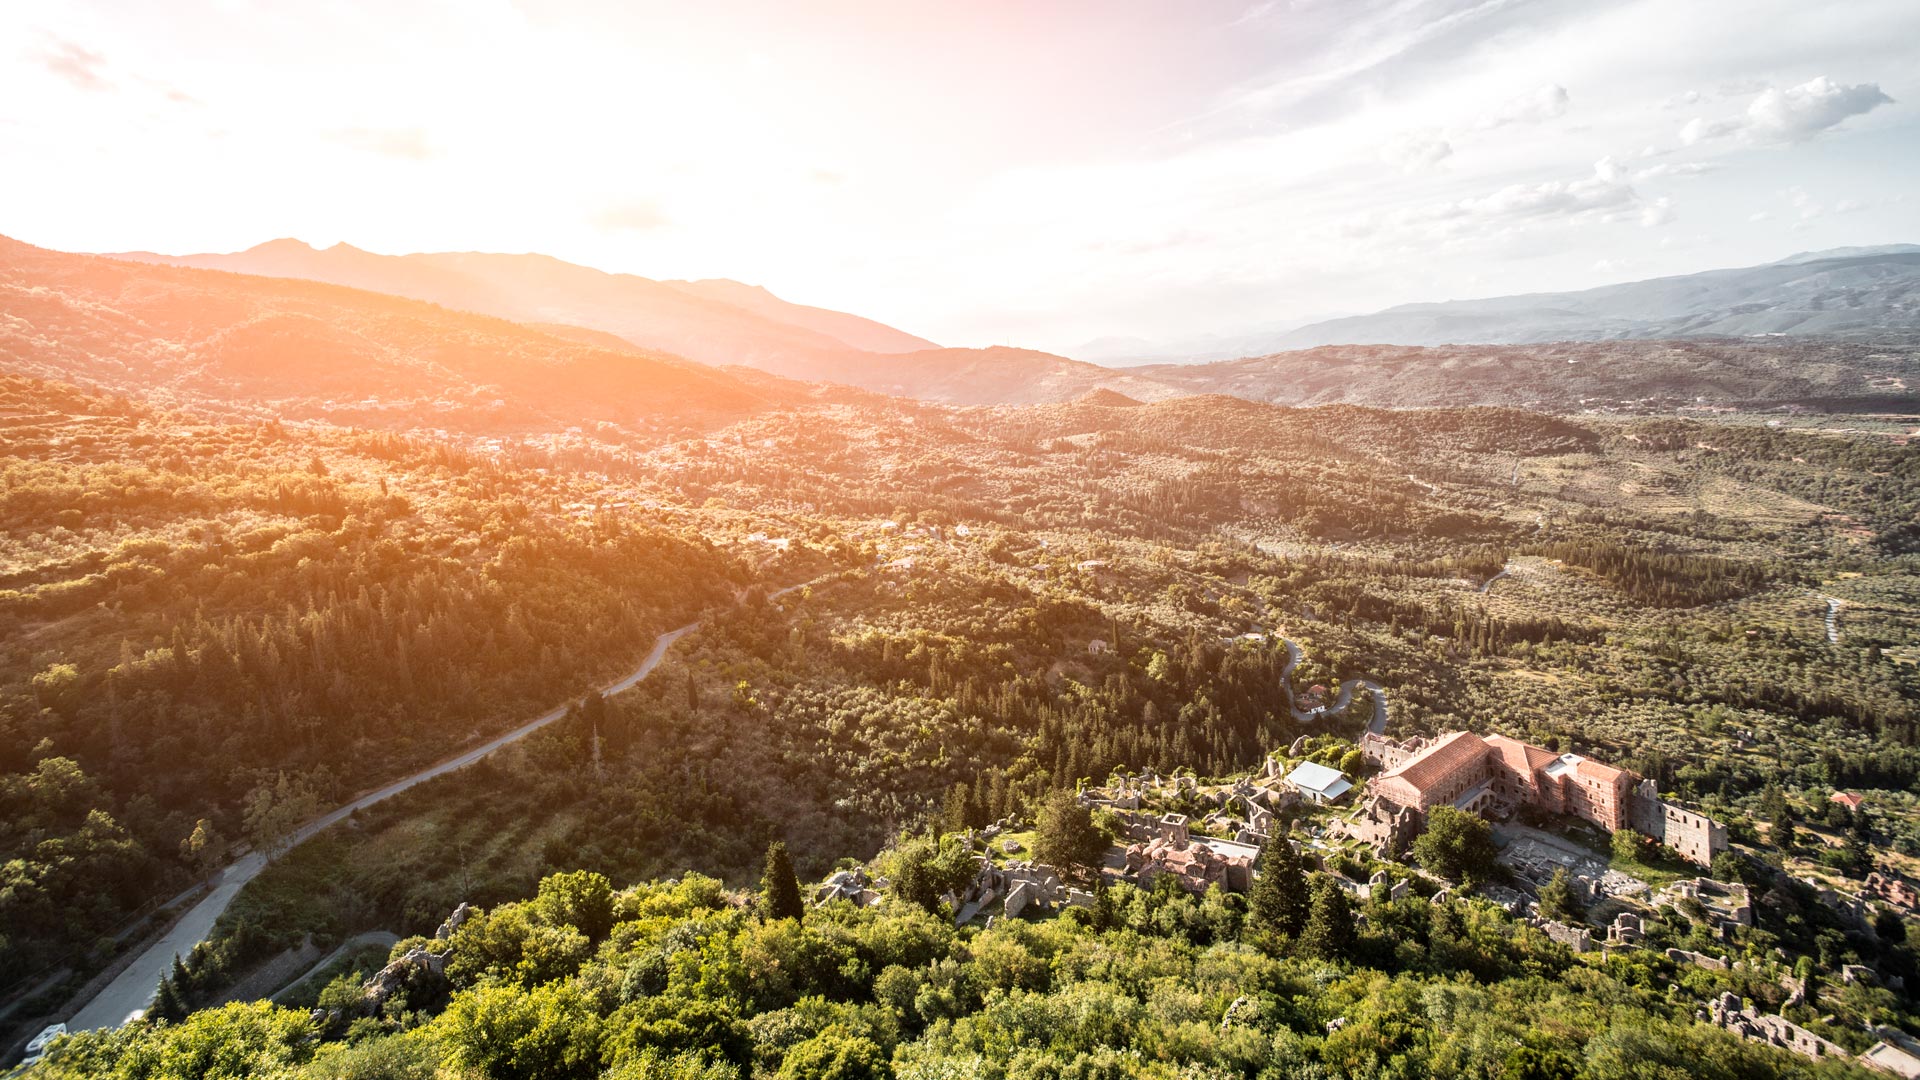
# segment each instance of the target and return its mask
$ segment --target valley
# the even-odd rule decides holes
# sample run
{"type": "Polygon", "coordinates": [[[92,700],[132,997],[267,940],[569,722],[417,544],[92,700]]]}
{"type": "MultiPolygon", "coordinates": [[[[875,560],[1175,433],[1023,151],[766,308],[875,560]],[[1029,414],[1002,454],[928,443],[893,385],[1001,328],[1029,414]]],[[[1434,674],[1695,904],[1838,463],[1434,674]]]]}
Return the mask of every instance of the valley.
{"type": "MultiPolygon", "coordinates": [[[[573,327],[524,325],[339,286],[12,248],[5,263],[4,722],[0,752],[10,884],[0,898],[13,1041],[57,1020],[80,1032],[39,1071],[57,1077],[213,1040],[262,1070],[461,1069],[485,1075],[597,1075],[604,1057],[729,1076],[831,1046],[928,1077],[1011,1039],[1012,1009],[1114,1008],[1147,1076],[1196,1062],[1219,1070],[1518,1060],[1486,1024],[1526,1023],[1541,1060],[1646,1061],[1653,1042],[1728,1064],[1726,1075],[1846,1074],[1907,1011],[1904,882],[1920,879],[1913,525],[1920,503],[1910,419],[1878,390],[1904,377],[1905,352],[1838,341],[1344,349],[1050,383],[1018,373],[1030,354],[915,353],[942,382],[923,397],[695,363],[573,327]],[[1362,748],[1462,731],[1608,763],[1726,829],[1709,866],[1564,818],[1511,808],[1495,831],[1513,857],[1468,869],[1410,845],[1361,839],[1389,768],[1362,748]],[[1350,930],[1276,922],[1259,887],[1184,889],[1128,851],[1170,814],[1191,830],[1170,851],[1295,848],[1303,907],[1350,930]],[[1564,908],[1518,854],[1560,844],[1648,889],[1564,908]],[[1740,1010],[1695,1019],[1727,992],[1837,1050],[1819,1064],[1740,1034],[1740,1010]],[[1731,930],[1654,894],[1705,874],[1748,891],[1752,919],[1731,930]],[[798,921],[770,918],[761,880],[776,842],[809,900],[798,921]],[[1656,394],[1598,402],[1654,368],[1720,387],[1716,405],[1656,394]],[[492,1041],[480,1009],[530,1025],[567,1017],[540,1059],[492,1041]],[[1405,999],[1467,995],[1424,1042],[1405,1033],[1405,999]],[[1355,785],[1324,806],[1283,781],[1308,764],[1355,785]],[[1644,937],[1586,951],[1628,913],[1644,937]],[[341,948],[337,972],[280,986],[341,948]],[[255,986],[305,1011],[229,998],[255,986]],[[1141,807],[1119,807],[1141,776],[1157,778],[1141,807]],[[1547,377],[1604,355],[1592,380],[1547,377]]],[[[1105,1062],[1115,1039],[1055,1019],[1062,1052],[1105,1062]]]]}

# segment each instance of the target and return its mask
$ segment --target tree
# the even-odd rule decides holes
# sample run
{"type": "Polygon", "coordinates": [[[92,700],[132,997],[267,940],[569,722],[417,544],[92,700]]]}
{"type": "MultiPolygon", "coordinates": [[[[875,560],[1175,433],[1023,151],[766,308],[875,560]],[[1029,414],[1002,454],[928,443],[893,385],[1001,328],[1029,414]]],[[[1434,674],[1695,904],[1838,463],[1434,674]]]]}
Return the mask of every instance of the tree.
{"type": "Polygon", "coordinates": [[[456,996],[440,1021],[451,1063],[493,1080],[588,1080],[599,1075],[602,1021],[589,1002],[573,984],[552,984],[526,989],[504,985],[483,985],[456,996]]]}
{"type": "Polygon", "coordinates": [[[1568,871],[1563,867],[1555,870],[1549,880],[1540,890],[1539,899],[1540,912],[1545,918],[1570,923],[1584,917],[1584,910],[1573,888],[1568,871]]]}
{"type": "Polygon", "coordinates": [[[1429,811],[1426,829],[1413,843],[1412,852],[1423,868],[1446,879],[1470,884],[1485,880],[1494,872],[1496,851],[1488,823],[1478,816],[1447,806],[1438,806],[1429,811]]]}
{"type": "Polygon", "coordinates": [[[320,813],[320,798],[304,780],[290,777],[282,771],[272,783],[262,782],[244,798],[243,821],[254,847],[270,859],[282,854],[301,824],[320,813]]]}
{"type": "Polygon", "coordinates": [[[1793,851],[1797,842],[1795,823],[1791,814],[1780,816],[1772,825],[1769,838],[1776,847],[1783,851],[1793,851]]]}
{"type": "Polygon", "coordinates": [[[972,853],[960,837],[951,835],[940,837],[928,833],[903,836],[892,849],[882,854],[878,861],[895,895],[919,906],[928,912],[938,914],[945,894],[963,889],[978,871],[972,853]]]}
{"type": "Polygon", "coordinates": [[[77,667],[69,663],[55,663],[32,677],[31,685],[39,702],[44,706],[63,716],[70,718],[81,702],[81,681],[77,667]]]}
{"type": "MultiPolygon", "coordinates": [[[[170,1023],[178,1023],[186,1018],[190,1011],[183,994],[171,975],[163,975],[157,986],[155,997],[146,1014],[149,1018],[170,1023]]],[[[178,965],[177,955],[174,962],[178,965]]]]}
{"type": "Polygon", "coordinates": [[[973,825],[971,806],[970,789],[963,781],[956,781],[948,791],[942,815],[942,827],[946,832],[962,832],[973,825]]]}
{"type": "Polygon", "coordinates": [[[1060,790],[1048,796],[1039,813],[1034,851],[1037,860],[1061,869],[1087,869],[1097,866],[1111,845],[1111,838],[1095,824],[1090,810],[1071,792],[1060,790]]]}
{"type": "Polygon", "coordinates": [[[1326,960],[1340,959],[1348,955],[1353,943],[1355,928],[1350,902],[1345,892],[1331,876],[1322,874],[1318,876],[1313,885],[1310,913],[1298,940],[1297,950],[1301,955],[1326,960]]]}
{"type": "Polygon", "coordinates": [[[833,1025],[788,1050],[776,1075],[782,1080],[889,1080],[893,1075],[891,1064],[882,1048],[870,1039],[852,1033],[840,1025],[833,1025]]]}
{"type": "Polygon", "coordinates": [[[786,845],[781,841],[773,841],[767,850],[761,885],[763,909],[767,918],[773,920],[787,919],[802,920],[806,912],[799,884],[786,845]]]}
{"type": "Polygon", "coordinates": [[[224,841],[208,819],[200,818],[190,834],[180,842],[180,854],[202,874],[210,872],[224,850],[224,841]]]}
{"type": "Polygon", "coordinates": [[[1285,835],[1276,833],[1267,842],[1260,858],[1260,868],[1251,890],[1246,928],[1250,935],[1270,948],[1299,937],[1307,922],[1310,902],[1309,884],[1299,856],[1292,843],[1285,835]]]}
{"type": "Polygon", "coordinates": [[[613,903],[611,883],[604,875],[595,872],[576,871],[549,875],[540,882],[533,907],[541,922],[550,926],[574,928],[594,943],[604,939],[611,930],[613,922],[613,903]]]}
{"type": "Polygon", "coordinates": [[[1645,860],[1651,841],[1647,836],[1631,828],[1624,828],[1613,831],[1610,840],[1610,846],[1613,857],[1620,861],[1641,862],[1645,860]]]}

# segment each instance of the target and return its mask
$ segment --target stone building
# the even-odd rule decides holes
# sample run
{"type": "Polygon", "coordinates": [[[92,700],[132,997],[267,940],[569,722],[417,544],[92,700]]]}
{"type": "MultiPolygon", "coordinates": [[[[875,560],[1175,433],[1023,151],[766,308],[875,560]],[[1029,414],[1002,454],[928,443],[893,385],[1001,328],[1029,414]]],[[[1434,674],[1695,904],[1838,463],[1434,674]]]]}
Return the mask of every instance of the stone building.
{"type": "Polygon", "coordinates": [[[1558,753],[1497,734],[1485,738],[1460,730],[1418,746],[1371,737],[1363,741],[1362,752],[1382,763],[1395,762],[1369,786],[1377,799],[1422,816],[1438,805],[1481,814],[1500,808],[1528,807],[1579,818],[1610,832],[1632,825],[1697,864],[1707,865],[1727,844],[1725,825],[1659,799],[1655,785],[1625,770],[1573,753],[1558,753]]]}
{"type": "Polygon", "coordinates": [[[1637,830],[1672,849],[1686,859],[1699,865],[1710,865],[1714,856],[1728,847],[1727,829],[1724,824],[1661,799],[1653,780],[1641,780],[1637,786],[1632,806],[1631,824],[1637,830]]]}

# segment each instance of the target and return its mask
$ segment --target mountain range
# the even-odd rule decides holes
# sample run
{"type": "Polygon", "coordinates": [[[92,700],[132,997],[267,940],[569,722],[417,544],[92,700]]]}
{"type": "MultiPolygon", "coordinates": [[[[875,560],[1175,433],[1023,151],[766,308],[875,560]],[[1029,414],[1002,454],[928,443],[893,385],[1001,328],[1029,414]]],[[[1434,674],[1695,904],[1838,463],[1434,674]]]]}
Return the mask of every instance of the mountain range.
{"type": "Polygon", "coordinates": [[[1474,309],[1489,313],[1441,320],[1546,336],[1544,310],[1562,327],[1656,325],[1682,307],[1706,313],[1658,338],[1622,331],[1610,340],[1414,345],[1334,344],[1215,362],[1111,368],[1031,349],[949,349],[861,316],[788,303],[762,288],[727,280],[663,281],[601,272],[540,255],[452,254],[393,256],[279,240],[228,256],[74,255],[0,242],[0,281],[15,286],[0,298],[0,355],[32,371],[115,386],[156,385],[175,395],[257,403],[264,409],[324,401],[337,419],[347,402],[407,401],[436,414],[461,410],[468,427],[681,420],[748,411],[772,399],[866,392],[958,405],[1027,405],[1115,395],[1138,401],[1221,394],[1274,404],[1499,405],[1562,411],[1737,405],[1910,411],[1920,407],[1920,351],[1910,347],[1916,322],[1910,280],[1920,276],[1920,248],[1894,247],[1811,253],[1761,267],[1618,285],[1582,293],[1423,305],[1318,325],[1360,327],[1370,319],[1412,320],[1474,309]],[[1735,322],[1790,328],[1743,336],[1708,335],[1735,322]]]}
{"type": "Polygon", "coordinates": [[[1920,245],[1888,245],[1804,253],[1764,265],[1643,280],[1578,291],[1401,305],[1375,313],[1315,322],[1277,337],[1277,350],[1346,344],[1441,345],[1778,335],[1811,336],[1875,333],[1891,328],[1920,329],[1920,245]]]}

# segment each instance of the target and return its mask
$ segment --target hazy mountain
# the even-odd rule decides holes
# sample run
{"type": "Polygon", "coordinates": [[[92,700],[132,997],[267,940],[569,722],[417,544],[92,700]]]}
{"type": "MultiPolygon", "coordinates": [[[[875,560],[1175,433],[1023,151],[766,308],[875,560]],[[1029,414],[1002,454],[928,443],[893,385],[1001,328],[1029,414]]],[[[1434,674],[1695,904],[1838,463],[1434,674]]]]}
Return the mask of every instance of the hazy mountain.
{"type": "Polygon", "coordinates": [[[1860,334],[1891,329],[1920,330],[1920,245],[1890,245],[1805,253],[1765,265],[1645,280],[1580,291],[1403,305],[1372,314],[1316,322],[1285,335],[1279,347],[1303,348],[1334,344],[1424,345],[1727,336],[1860,334]]]}
{"type": "Polygon", "coordinates": [[[551,429],[603,421],[629,426],[726,421],[782,400],[780,388],[765,381],[751,386],[725,372],[666,354],[550,334],[534,327],[409,299],[321,283],[156,265],[50,251],[0,237],[0,364],[14,371],[271,416],[327,418],[352,423],[473,430],[551,429]]]}
{"type": "Polygon", "coordinates": [[[569,324],[615,334],[635,344],[711,364],[745,364],[784,374],[845,353],[895,353],[935,347],[932,343],[858,316],[787,303],[760,288],[730,281],[664,282],[627,274],[612,274],[538,254],[440,253],[391,256],[371,253],[343,244],[319,250],[297,240],[282,239],[236,253],[172,256],[130,251],[112,258],[327,282],[402,296],[521,322],[569,324]]]}
{"type": "Polygon", "coordinates": [[[1096,390],[1109,389],[1141,400],[1157,400],[1184,392],[1130,371],[1116,370],[1033,350],[1004,347],[979,349],[936,349],[887,358],[885,367],[864,371],[824,372],[811,376],[849,383],[882,393],[942,403],[970,405],[1016,405],[1074,400],[1096,390]]]}
{"type": "Polygon", "coordinates": [[[1440,346],[1340,345],[1202,365],[1159,365],[1127,369],[1141,378],[1191,394],[1224,394],[1283,405],[1354,404],[1401,408],[1472,405],[1520,406],[1560,412],[1602,408],[1640,409],[1698,405],[1768,407],[1791,404],[1841,411],[1920,408],[1920,347],[1789,336],[1752,339],[1697,339],[1440,346]]]}
{"type": "Polygon", "coordinates": [[[662,283],[693,295],[729,304],[774,320],[827,335],[856,349],[883,354],[902,353],[939,348],[937,343],[904,332],[871,319],[823,308],[794,304],[779,298],[763,287],[744,284],[730,279],[705,279],[694,281],[669,280],[662,283]]]}
{"type": "Polygon", "coordinates": [[[1267,354],[1286,348],[1288,335],[1302,326],[1323,321],[1326,316],[1307,319],[1299,319],[1240,332],[1223,334],[1202,334],[1169,340],[1112,336],[1093,339],[1072,350],[1074,357],[1090,362],[1114,366],[1126,366],[1156,363],[1201,363],[1267,354]]]}

